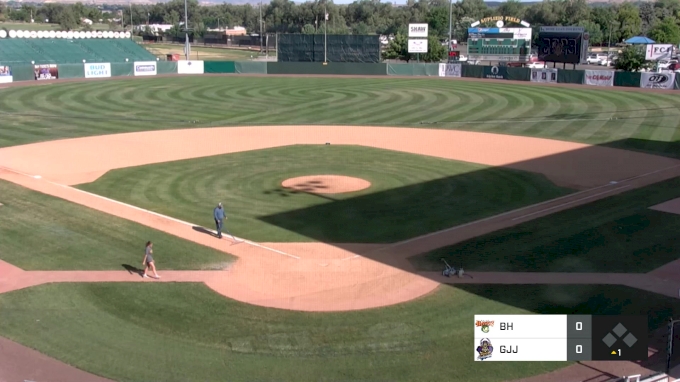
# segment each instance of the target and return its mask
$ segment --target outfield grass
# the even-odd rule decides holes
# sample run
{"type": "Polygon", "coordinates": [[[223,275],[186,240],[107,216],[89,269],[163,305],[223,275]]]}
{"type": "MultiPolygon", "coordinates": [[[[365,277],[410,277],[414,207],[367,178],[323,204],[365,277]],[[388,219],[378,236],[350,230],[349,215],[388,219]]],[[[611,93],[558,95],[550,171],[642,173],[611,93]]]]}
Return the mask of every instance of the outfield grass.
{"type": "Polygon", "coordinates": [[[433,79],[355,78],[209,77],[137,78],[0,89],[0,106],[3,122],[0,128],[0,147],[47,140],[123,132],[193,127],[259,124],[341,124],[401,126],[448,129],[460,129],[541,137],[613,146],[680,157],[680,98],[675,94],[640,93],[588,88],[564,88],[514,84],[433,79]]]}
{"type": "MultiPolygon", "coordinates": [[[[190,59],[194,60],[213,61],[237,61],[250,60],[251,58],[259,56],[259,51],[236,49],[203,47],[199,45],[192,45],[191,50],[191,55],[190,59]]],[[[165,56],[168,54],[174,53],[181,54],[184,58],[183,50],[184,46],[180,44],[168,44],[147,43],[140,45],[155,55],[160,56],[165,56]]]]}
{"type": "Polygon", "coordinates": [[[59,284],[41,286],[0,295],[0,334],[82,369],[119,381],[240,381],[269,380],[302,382],[309,381],[365,380],[376,381],[435,381],[455,374],[455,382],[503,381],[541,373],[569,365],[565,362],[516,362],[480,364],[473,362],[473,314],[482,312],[490,314],[521,314],[531,312],[562,314],[649,314],[650,329],[662,326],[667,316],[680,313],[679,300],[622,287],[604,286],[467,286],[463,289],[444,287],[418,300],[392,307],[340,313],[310,313],[261,308],[225,299],[199,284],[59,284]]]}
{"type": "Polygon", "coordinates": [[[441,257],[455,264],[463,263],[466,270],[485,271],[587,272],[648,272],[680,257],[680,242],[677,238],[680,231],[680,215],[652,210],[649,207],[680,196],[680,177],[631,191],[485,235],[451,246],[445,247],[411,258],[411,262],[420,270],[441,270],[441,257]]]}
{"type": "Polygon", "coordinates": [[[540,174],[358,146],[309,146],[301,145],[276,148],[127,168],[111,171],[93,183],[80,185],[81,189],[197,224],[212,227],[212,210],[218,202],[223,202],[229,218],[225,225],[233,234],[253,240],[274,242],[291,241],[362,242],[376,243],[397,241],[564,195],[572,191],[556,186],[540,174]],[[334,174],[356,177],[370,181],[370,188],[357,192],[321,196],[287,191],[281,187],[281,182],[294,176],[334,174]]]}
{"type": "Polygon", "coordinates": [[[139,268],[143,259],[145,242],[149,240],[154,241],[154,255],[159,271],[163,269],[222,269],[234,260],[232,256],[123,219],[57,198],[23,188],[15,184],[0,180],[0,234],[0,259],[26,270],[123,270],[122,265],[127,264],[139,268]]]}

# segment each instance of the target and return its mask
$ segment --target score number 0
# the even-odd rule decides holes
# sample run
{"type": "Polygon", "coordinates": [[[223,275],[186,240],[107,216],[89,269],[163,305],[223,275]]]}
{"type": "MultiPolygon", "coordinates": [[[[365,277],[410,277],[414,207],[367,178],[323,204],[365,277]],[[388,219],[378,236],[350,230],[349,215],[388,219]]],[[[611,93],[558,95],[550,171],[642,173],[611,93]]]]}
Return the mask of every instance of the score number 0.
{"type": "MultiPolygon", "coordinates": [[[[582,322],[576,322],[576,330],[579,331],[583,330],[583,327],[582,322]]],[[[576,349],[575,349],[577,354],[582,354],[583,348],[582,350],[582,345],[576,345],[576,349]]],[[[622,350],[618,349],[618,355],[621,356],[621,351],[622,350]]]]}
{"type": "Polygon", "coordinates": [[[577,53],[577,48],[576,50],[577,43],[576,39],[570,38],[544,38],[544,43],[543,54],[547,55],[554,54],[559,56],[566,55],[573,55],[577,53]]]}
{"type": "MultiPolygon", "coordinates": [[[[581,331],[583,328],[582,322],[576,322],[576,329],[577,331],[581,331]]],[[[576,353],[578,354],[582,354],[583,348],[582,350],[582,345],[576,345],[576,353]]]]}

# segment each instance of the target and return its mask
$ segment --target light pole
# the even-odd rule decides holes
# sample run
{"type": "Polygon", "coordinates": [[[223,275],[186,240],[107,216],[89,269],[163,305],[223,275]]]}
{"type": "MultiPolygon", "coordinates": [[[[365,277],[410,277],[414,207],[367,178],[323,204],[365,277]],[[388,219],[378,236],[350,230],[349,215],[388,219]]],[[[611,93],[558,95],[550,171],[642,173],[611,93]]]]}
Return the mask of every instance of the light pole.
{"type": "Polygon", "coordinates": [[[324,4],[324,64],[328,63],[327,62],[327,25],[328,15],[326,7],[326,4],[324,4]]]}
{"type": "Polygon", "coordinates": [[[451,59],[452,43],[452,0],[450,0],[449,21],[449,26],[448,47],[448,56],[447,60],[449,63],[451,59]]]}
{"type": "Polygon", "coordinates": [[[187,0],[184,1],[185,9],[185,52],[186,60],[188,61],[190,57],[190,45],[188,35],[189,28],[188,27],[188,11],[187,0]]]}
{"type": "Polygon", "coordinates": [[[262,1],[260,0],[259,12],[260,24],[260,31],[259,35],[260,39],[260,53],[262,53],[263,49],[263,45],[262,30],[263,26],[262,21],[262,1]]]}
{"type": "Polygon", "coordinates": [[[130,9],[131,31],[131,36],[134,31],[133,19],[132,14],[132,4],[130,0],[129,7],[130,5],[130,9]]]}
{"type": "Polygon", "coordinates": [[[220,29],[219,22],[220,18],[218,16],[217,21],[217,28],[219,32],[220,29]]]}
{"type": "Polygon", "coordinates": [[[612,32],[613,22],[610,21],[609,26],[609,32],[608,47],[608,51],[607,56],[608,56],[612,53],[610,52],[611,48],[611,38],[612,32]]]}

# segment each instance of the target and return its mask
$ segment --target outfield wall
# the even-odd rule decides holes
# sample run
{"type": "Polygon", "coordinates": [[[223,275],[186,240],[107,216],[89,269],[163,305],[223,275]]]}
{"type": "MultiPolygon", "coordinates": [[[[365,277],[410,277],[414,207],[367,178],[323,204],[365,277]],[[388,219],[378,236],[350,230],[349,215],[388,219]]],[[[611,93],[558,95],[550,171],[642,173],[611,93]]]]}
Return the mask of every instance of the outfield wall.
{"type": "Polygon", "coordinates": [[[141,62],[34,65],[27,64],[9,66],[10,71],[0,70],[3,76],[1,83],[27,81],[78,78],[98,78],[132,76],[149,76],[175,74],[246,74],[335,75],[408,76],[455,77],[532,82],[579,84],[610,87],[630,87],[668,89],[680,89],[680,76],[675,73],[636,73],[615,71],[610,69],[596,70],[566,70],[553,68],[537,69],[496,66],[483,66],[462,64],[404,63],[398,64],[374,63],[317,63],[236,61],[143,61],[141,62]]]}

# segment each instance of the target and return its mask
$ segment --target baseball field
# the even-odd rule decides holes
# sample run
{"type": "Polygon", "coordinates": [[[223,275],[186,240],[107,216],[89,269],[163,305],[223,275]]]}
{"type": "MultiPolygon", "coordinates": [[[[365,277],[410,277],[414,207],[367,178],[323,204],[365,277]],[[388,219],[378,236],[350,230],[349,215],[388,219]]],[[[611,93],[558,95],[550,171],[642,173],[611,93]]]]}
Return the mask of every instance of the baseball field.
{"type": "Polygon", "coordinates": [[[0,357],[11,361],[0,367],[0,380],[69,381],[435,381],[576,381],[659,371],[666,365],[659,333],[669,316],[680,314],[680,239],[680,98],[669,92],[434,79],[208,76],[65,81],[0,87],[0,357]],[[594,362],[474,363],[473,315],[514,313],[585,314],[641,314],[649,316],[650,358],[649,362],[594,362]],[[141,278],[144,242],[152,240],[160,280],[141,278]],[[226,207],[224,238],[216,238],[212,211],[219,201],[226,207]],[[443,278],[441,258],[465,269],[468,278],[443,278]]]}

